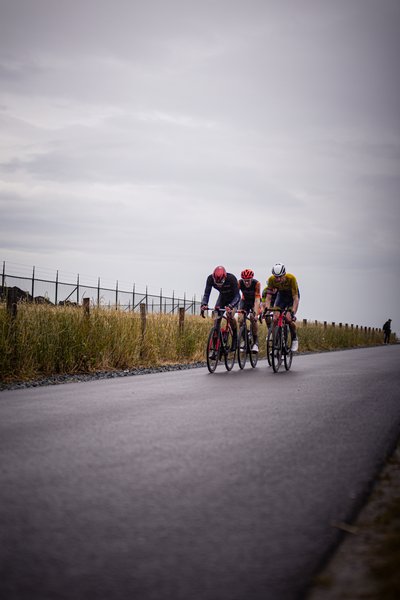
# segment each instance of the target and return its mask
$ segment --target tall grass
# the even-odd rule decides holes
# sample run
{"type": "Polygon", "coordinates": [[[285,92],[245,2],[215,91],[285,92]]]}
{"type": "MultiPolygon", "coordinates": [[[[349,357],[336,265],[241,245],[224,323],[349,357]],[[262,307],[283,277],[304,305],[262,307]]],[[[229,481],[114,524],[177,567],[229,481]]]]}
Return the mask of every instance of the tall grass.
{"type": "MultiPolygon", "coordinates": [[[[0,382],[33,379],[57,374],[78,373],[111,370],[130,370],[134,368],[205,361],[205,350],[208,333],[213,323],[212,318],[203,319],[199,316],[185,315],[184,329],[180,332],[178,315],[148,314],[146,318],[146,329],[143,335],[141,316],[135,313],[93,306],[88,317],[80,307],[58,307],[19,302],[16,318],[12,319],[4,302],[0,304],[0,382]]],[[[384,337],[382,332],[366,333],[362,331],[328,326],[326,330],[322,324],[303,326],[299,323],[298,332],[301,351],[317,351],[343,347],[382,344],[384,337]]],[[[266,324],[260,327],[260,356],[266,356],[266,324]]]]}

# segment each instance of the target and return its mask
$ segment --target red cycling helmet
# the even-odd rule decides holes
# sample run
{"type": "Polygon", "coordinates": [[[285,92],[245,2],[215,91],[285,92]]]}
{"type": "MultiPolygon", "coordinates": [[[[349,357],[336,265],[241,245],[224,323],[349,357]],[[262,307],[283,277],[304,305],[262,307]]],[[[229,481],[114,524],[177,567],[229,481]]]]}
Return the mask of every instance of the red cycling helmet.
{"type": "Polygon", "coordinates": [[[213,278],[214,282],[216,285],[221,286],[225,281],[227,274],[225,269],[223,266],[219,266],[214,269],[213,274],[213,278]]]}
{"type": "Polygon", "coordinates": [[[244,269],[241,274],[241,278],[244,280],[249,280],[254,278],[254,273],[253,271],[249,269],[244,269]]]}

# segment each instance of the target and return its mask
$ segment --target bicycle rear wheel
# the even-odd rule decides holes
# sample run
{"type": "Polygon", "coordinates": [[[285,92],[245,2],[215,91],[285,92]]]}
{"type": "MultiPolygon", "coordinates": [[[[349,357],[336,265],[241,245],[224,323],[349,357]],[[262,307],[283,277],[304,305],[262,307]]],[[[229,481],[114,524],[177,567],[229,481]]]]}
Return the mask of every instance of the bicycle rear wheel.
{"type": "Polygon", "coordinates": [[[292,342],[292,335],[290,329],[288,325],[286,325],[285,330],[285,339],[284,337],[285,349],[284,360],[285,368],[287,371],[291,368],[292,360],[293,356],[291,348],[292,342]]]}
{"type": "Polygon", "coordinates": [[[227,335],[225,343],[225,357],[224,355],[226,369],[229,371],[233,368],[236,356],[236,349],[234,352],[231,350],[233,341],[233,337],[230,328],[227,333],[227,335]]]}
{"type": "Polygon", "coordinates": [[[276,374],[279,369],[281,364],[282,352],[282,328],[278,325],[275,329],[273,339],[273,349],[271,357],[273,370],[276,374]]]}
{"type": "Polygon", "coordinates": [[[273,340],[272,331],[270,326],[268,330],[267,341],[267,358],[269,366],[272,366],[272,356],[273,340]]]}
{"type": "Polygon", "coordinates": [[[246,338],[245,325],[243,325],[240,329],[238,337],[238,361],[240,369],[242,369],[245,367],[247,355],[247,343],[246,338]]]}
{"type": "Polygon", "coordinates": [[[250,363],[253,368],[257,365],[258,359],[258,352],[252,352],[253,340],[253,336],[251,330],[248,332],[249,350],[250,363]]]}
{"type": "Polygon", "coordinates": [[[206,361],[207,359],[207,366],[210,373],[213,373],[215,370],[219,361],[220,349],[220,341],[218,338],[218,331],[214,325],[211,329],[208,339],[207,348],[206,361]]]}

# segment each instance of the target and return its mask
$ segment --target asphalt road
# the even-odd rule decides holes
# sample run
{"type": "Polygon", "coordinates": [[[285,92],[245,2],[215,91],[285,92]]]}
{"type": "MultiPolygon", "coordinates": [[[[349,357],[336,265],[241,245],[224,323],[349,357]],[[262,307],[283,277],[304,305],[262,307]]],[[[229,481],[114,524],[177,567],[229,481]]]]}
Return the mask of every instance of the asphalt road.
{"type": "Polygon", "coordinates": [[[362,502],[386,452],[390,452],[400,435],[400,346],[385,346],[295,357],[291,371],[274,374],[264,360],[254,369],[226,371],[222,364],[212,376],[205,368],[109,380],[3,392],[0,396],[0,597],[5,600],[290,600],[300,598],[319,563],[341,535],[331,520],[347,521],[362,502]]]}

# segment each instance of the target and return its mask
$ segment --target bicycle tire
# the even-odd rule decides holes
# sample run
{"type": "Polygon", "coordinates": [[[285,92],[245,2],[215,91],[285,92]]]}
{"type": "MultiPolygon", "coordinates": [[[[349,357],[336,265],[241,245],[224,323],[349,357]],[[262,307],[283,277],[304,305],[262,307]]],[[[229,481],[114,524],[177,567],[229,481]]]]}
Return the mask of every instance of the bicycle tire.
{"type": "Polygon", "coordinates": [[[276,373],[278,372],[281,364],[282,352],[282,328],[278,325],[275,329],[273,339],[273,349],[271,357],[273,371],[276,373]]]}
{"type": "Polygon", "coordinates": [[[236,351],[233,352],[231,351],[233,339],[232,333],[230,328],[228,331],[228,335],[226,340],[224,357],[226,369],[229,371],[231,371],[234,365],[236,356],[236,351]]]}
{"type": "Polygon", "coordinates": [[[213,349],[214,344],[214,340],[216,333],[216,329],[214,325],[210,331],[207,344],[207,349],[206,356],[207,366],[210,373],[212,373],[215,371],[219,361],[220,351],[220,345],[219,340],[216,340],[216,354],[215,358],[210,358],[210,354],[213,349]]]}
{"type": "Polygon", "coordinates": [[[240,369],[242,369],[245,367],[247,356],[247,346],[245,332],[245,326],[243,325],[240,329],[238,337],[238,361],[240,369]]]}
{"type": "Polygon", "coordinates": [[[252,368],[255,368],[257,364],[258,360],[258,352],[252,352],[253,340],[253,336],[250,328],[248,333],[249,351],[250,365],[251,363],[252,368]]]}
{"type": "Polygon", "coordinates": [[[284,341],[285,343],[285,347],[284,362],[286,371],[290,370],[292,362],[293,356],[292,350],[291,349],[292,341],[292,337],[290,329],[288,325],[286,325],[285,330],[285,337],[284,341]]]}
{"type": "Polygon", "coordinates": [[[267,358],[269,366],[272,366],[272,362],[271,358],[273,345],[273,339],[271,327],[270,326],[268,330],[267,341],[267,358]]]}

